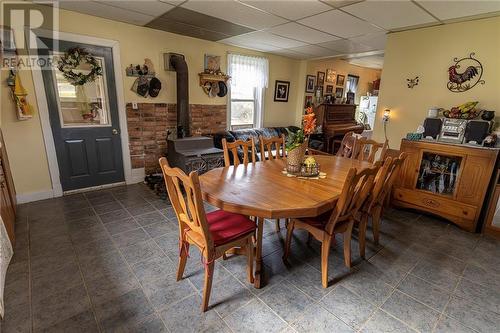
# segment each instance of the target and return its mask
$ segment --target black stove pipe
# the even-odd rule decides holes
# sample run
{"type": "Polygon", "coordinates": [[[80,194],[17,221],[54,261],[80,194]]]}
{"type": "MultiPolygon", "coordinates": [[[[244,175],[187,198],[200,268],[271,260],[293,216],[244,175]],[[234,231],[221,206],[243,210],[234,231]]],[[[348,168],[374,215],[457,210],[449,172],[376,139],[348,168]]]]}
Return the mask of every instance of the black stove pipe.
{"type": "Polygon", "coordinates": [[[172,55],[170,58],[170,62],[171,66],[175,69],[176,73],[177,89],[177,138],[190,137],[189,112],[188,73],[187,64],[184,59],[181,55],[172,55]]]}

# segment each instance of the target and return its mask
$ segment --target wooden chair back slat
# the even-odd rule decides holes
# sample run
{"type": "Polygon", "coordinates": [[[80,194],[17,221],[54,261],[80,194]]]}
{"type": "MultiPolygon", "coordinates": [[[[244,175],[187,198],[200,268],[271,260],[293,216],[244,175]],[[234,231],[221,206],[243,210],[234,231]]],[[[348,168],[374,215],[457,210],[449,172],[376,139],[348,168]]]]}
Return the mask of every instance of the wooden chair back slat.
{"type": "Polygon", "coordinates": [[[224,153],[224,160],[225,166],[231,166],[231,160],[229,152],[231,152],[233,160],[233,165],[237,167],[240,163],[247,165],[250,161],[254,164],[256,160],[255,151],[255,143],[253,137],[250,137],[247,141],[237,140],[233,142],[229,142],[224,138],[222,142],[224,153]],[[243,156],[243,160],[241,163],[238,155],[238,149],[241,149],[243,156]]]}
{"type": "Polygon", "coordinates": [[[378,160],[383,161],[385,158],[386,153],[388,149],[388,139],[384,143],[380,143],[374,140],[363,138],[356,141],[356,146],[354,150],[353,158],[355,158],[361,161],[367,161],[373,163],[378,152],[380,149],[380,155],[378,160]]]}
{"type": "Polygon", "coordinates": [[[337,150],[336,156],[342,157],[351,158],[355,148],[357,140],[358,140],[353,131],[346,133],[343,138],[340,146],[338,152],[337,150]]]}
{"type": "Polygon", "coordinates": [[[373,167],[365,169],[359,172],[357,172],[356,168],[351,168],[349,171],[340,196],[327,224],[324,229],[330,234],[332,233],[337,223],[347,220],[353,217],[356,212],[360,209],[365,202],[373,188],[374,180],[380,166],[377,165],[373,167]]]}
{"type": "Polygon", "coordinates": [[[179,225],[179,230],[181,234],[181,239],[183,239],[183,233],[188,231],[198,234],[198,238],[203,240],[205,248],[213,248],[213,243],[208,229],[208,225],[201,192],[198,173],[194,171],[187,175],[180,169],[170,167],[166,158],[162,157],[159,161],[163,174],[169,197],[177,217],[179,225]]]}
{"type": "Polygon", "coordinates": [[[286,157],[285,142],[285,136],[282,134],[281,136],[268,138],[261,136],[259,136],[260,147],[261,161],[266,161],[266,151],[267,153],[267,159],[271,160],[274,159],[281,159],[286,157]],[[273,155],[273,151],[274,149],[277,155],[273,155]]]}

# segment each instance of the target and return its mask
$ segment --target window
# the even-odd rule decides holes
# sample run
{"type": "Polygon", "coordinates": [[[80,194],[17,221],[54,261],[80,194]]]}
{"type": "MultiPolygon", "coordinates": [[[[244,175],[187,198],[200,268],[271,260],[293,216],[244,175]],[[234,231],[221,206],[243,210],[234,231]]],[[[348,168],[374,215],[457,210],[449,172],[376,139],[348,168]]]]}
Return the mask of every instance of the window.
{"type": "Polygon", "coordinates": [[[229,117],[228,121],[230,129],[262,127],[263,103],[263,92],[268,84],[268,62],[267,58],[228,54],[228,73],[231,77],[229,112],[229,117]]]}
{"type": "Polygon", "coordinates": [[[346,89],[346,93],[349,92],[356,93],[359,80],[359,76],[349,75],[347,77],[346,89]]]}

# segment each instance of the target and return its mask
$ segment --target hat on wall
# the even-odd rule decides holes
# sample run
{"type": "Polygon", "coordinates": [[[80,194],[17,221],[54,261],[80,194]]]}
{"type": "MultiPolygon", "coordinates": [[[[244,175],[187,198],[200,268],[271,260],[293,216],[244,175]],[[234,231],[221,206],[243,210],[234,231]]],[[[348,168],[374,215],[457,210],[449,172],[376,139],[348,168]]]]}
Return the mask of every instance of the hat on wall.
{"type": "Polygon", "coordinates": [[[150,80],[149,85],[149,95],[152,97],[157,97],[162,87],[161,81],[158,78],[154,77],[150,80]]]}
{"type": "Polygon", "coordinates": [[[219,88],[219,92],[217,94],[218,97],[222,97],[226,96],[227,92],[227,86],[224,81],[219,81],[218,84],[219,88]]]}
{"type": "Polygon", "coordinates": [[[143,76],[141,76],[136,80],[137,84],[137,86],[136,90],[137,94],[143,97],[147,97],[148,92],[149,88],[149,82],[147,78],[143,76]]]}

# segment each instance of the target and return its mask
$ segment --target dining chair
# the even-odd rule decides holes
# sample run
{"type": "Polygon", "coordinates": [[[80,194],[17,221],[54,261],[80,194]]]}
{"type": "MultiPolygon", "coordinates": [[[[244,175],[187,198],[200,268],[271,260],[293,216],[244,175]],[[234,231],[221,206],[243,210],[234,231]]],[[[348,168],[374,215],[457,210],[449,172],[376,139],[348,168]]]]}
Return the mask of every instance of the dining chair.
{"type": "Polygon", "coordinates": [[[336,156],[343,157],[351,158],[351,157],[353,153],[358,139],[355,134],[355,133],[351,131],[345,134],[341,142],[339,149],[336,153],[336,156]]]}
{"type": "Polygon", "coordinates": [[[388,149],[388,140],[382,143],[380,143],[374,140],[365,138],[363,137],[355,142],[355,147],[353,153],[353,157],[361,161],[367,161],[373,163],[378,152],[380,149],[380,154],[378,158],[379,161],[384,161],[386,153],[388,149]]]}
{"type": "MultiPolygon", "coordinates": [[[[286,151],[285,136],[282,134],[281,136],[268,138],[261,136],[259,136],[260,149],[261,161],[265,162],[266,160],[281,159],[286,157],[286,151]]],[[[280,219],[276,219],[275,222],[276,232],[280,232],[280,219]]],[[[285,223],[287,223],[287,219],[285,219],[285,223]]]]}
{"type": "Polygon", "coordinates": [[[352,232],[354,224],[354,216],[364,203],[373,187],[374,179],[379,167],[375,167],[371,168],[367,168],[357,172],[356,168],[351,168],[348,173],[343,187],[334,209],[316,217],[309,218],[291,219],[287,227],[287,234],[283,259],[286,261],[289,255],[292,237],[294,229],[302,229],[308,231],[314,238],[322,243],[321,255],[322,284],[324,288],[328,288],[328,261],[330,246],[336,234],[343,233],[344,253],[344,257],[345,265],[350,268],[351,264],[351,251],[350,247],[352,232]]]}
{"type": "Polygon", "coordinates": [[[241,162],[245,165],[251,161],[253,164],[256,160],[255,151],[255,145],[254,138],[250,137],[247,141],[237,140],[233,142],[228,142],[224,137],[222,140],[222,144],[224,152],[224,160],[225,166],[230,166],[232,160],[234,166],[238,166],[241,162]],[[242,157],[242,161],[240,161],[240,154],[242,157]]]}
{"type": "Polygon", "coordinates": [[[262,136],[259,136],[260,149],[261,161],[264,161],[274,159],[281,159],[286,157],[285,142],[285,135],[283,134],[280,136],[267,138],[262,136]]]}
{"type": "Polygon", "coordinates": [[[364,258],[365,256],[366,238],[366,231],[369,217],[372,217],[372,230],[375,245],[379,243],[380,226],[381,216],[386,198],[390,195],[394,181],[398,177],[399,171],[407,156],[407,154],[403,152],[396,158],[388,157],[380,168],[375,179],[375,183],[373,189],[368,198],[355,216],[356,221],[359,223],[359,246],[360,256],[364,258]]]}
{"type": "Polygon", "coordinates": [[[200,250],[202,263],[205,271],[203,296],[201,308],[202,312],[207,311],[211,290],[215,260],[223,256],[225,252],[232,248],[239,247],[244,250],[247,257],[247,277],[250,283],[254,283],[253,268],[253,261],[254,247],[252,239],[255,235],[256,223],[243,215],[228,212],[221,210],[206,213],[204,208],[199,179],[197,172],[191,172],[188,176],[180,168],[170,168],[166,158],[162,157],[159,161],[163,174],[169,197],[175,212],[179,225],[179,261],[176,279],[178,281],[182,279],[188,256],[190,245],[194,245],[200,250]]]}

